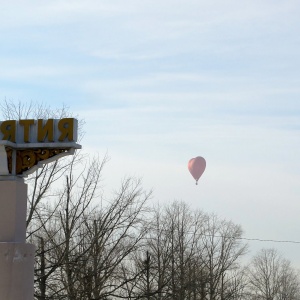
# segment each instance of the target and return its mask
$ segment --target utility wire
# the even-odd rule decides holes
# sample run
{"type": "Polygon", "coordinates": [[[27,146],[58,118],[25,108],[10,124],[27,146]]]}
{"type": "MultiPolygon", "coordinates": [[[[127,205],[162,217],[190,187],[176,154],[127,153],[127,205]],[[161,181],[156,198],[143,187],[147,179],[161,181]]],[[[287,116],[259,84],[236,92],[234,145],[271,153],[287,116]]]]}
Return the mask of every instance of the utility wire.
{"type": "MultiPolygon", "coordinates": [[[[198,236],[203,236],[219,238],[223,238],[241,240],[251,241],[264,242],[281,243],[300,244],[300,241],[290,240],[282,240],[268,239],[252,238],[242,237],[238,237],[226,235],[218,235],[203,233],[198,233],[191,231],[185,231],[185,233],[191,234],[195,234],[198,236]]],[[[170,231],[167,229],[161,229],[157,231],[161,231],[168,232],[170,231]]],[[[153,237],[144,237],[141,239],[153,239],[153,237]]],[[[87,218],[87,220],[94,221],[96,220],[93,218],[87,218]]],[[[73,237],[80,237],[83,235],[81,234],[78,234],[73,237]]],[[[55,216],[50,217],[53,219],[58,218],[55,216]]]]}
{"type": "Polygon", "coordinates": [[[285,240],[281,240],[265,239],[251,238],[239,237],[241,238],[237,238],[235,239],[239,239],[251,241],[267,242],[282,243],[287,243],[300,244],[300,241],[285,240]]]}

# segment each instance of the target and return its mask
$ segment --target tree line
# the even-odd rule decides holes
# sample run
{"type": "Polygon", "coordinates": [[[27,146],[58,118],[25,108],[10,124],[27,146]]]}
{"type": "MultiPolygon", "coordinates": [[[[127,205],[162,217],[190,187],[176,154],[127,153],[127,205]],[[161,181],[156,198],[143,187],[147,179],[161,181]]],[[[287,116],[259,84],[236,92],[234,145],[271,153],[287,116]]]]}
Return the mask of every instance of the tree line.
{"type": "Polygon", "coordinates": [[[28,241],[37,245],[35,271],[35,298],[41,300],[56,299],[85,300],[116,299],[199,300],[293,300],[300,299],[300,278],[296,269],[274,249],[262,249],[246,266],[243,259],[247,251],[247,245],[242,238],[243,233],[241,226],[212,214],[208,214],[200,210],[193,210],[184,202],[174,201],[165,205],[151,206],[151,192],[144,191],[141,181],[133,178],[125,178],[116,192],[106,200],[101,190],[101,173],[106,161],[95,158],[88,162],[79,153],[68,160],[58,161],[39,170],[28,179],[29,189],[29,207],[27,223],[28,241]]]}

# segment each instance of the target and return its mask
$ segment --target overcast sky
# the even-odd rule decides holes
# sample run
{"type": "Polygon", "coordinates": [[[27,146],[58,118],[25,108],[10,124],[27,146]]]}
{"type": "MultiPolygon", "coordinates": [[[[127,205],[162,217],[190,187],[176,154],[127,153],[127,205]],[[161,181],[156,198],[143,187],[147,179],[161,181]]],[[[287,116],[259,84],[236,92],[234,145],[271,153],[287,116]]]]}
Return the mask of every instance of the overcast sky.
{"type": "MultiPolygon", "coordinates": [[[[153,202],[166,203],[175,200],[186,201],[191,207],[214,213],[243,226],[245,238],[300,241],[300,66],[300,1],[186,0],[128,0],[32,1],[2,1],[0,12],[0,100],[31,101],[49,104],[54,108],[65,105],[78,117],[85,120],[85,136],[82,141],[83,151],[103,155],[107,152],[110,158],[104,173],[104,186],[108,189],[116,188],[123,177],[127,175],[142,177],[145,189],[154,189],[153,202]],[[188,159],[201,155],[207,160],[207,168],[197,187],[187,169],[188,159]]],[[[276,247],[287,258],[300,267],[300,243],[268,243],[249,241],[251,254],[262,247],[276,247]]]]}

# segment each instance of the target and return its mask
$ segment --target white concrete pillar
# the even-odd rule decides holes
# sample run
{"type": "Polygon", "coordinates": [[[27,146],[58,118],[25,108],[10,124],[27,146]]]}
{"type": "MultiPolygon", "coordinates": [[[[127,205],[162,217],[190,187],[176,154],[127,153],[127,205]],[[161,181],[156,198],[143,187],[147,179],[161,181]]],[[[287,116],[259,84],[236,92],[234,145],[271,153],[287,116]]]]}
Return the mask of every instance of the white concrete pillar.
{"type": "Polygon", "coordinates": [[[25,243],[26,235],[26,221],[27,199],[27,186],[21,178],[10,176],[0,176],[0,263],[0,300],[33,300],[34,288],[34,257],[35,245],[25,243]]]}
{"type": "Polygon", "coordinates": [[[20,243],[0,243],[0,299],[11,300],[33,300],[34,290],[34,261],[35,249],[34,245],[30,244],[20,243]]]}
{"type": "Polygon", "coordinates": [[[13,177],[14,180],[5,180],[0,181],[0,242],[17,242],[24,243],[26,236],[26,221],[27,199],[27,186],[24,182],[22,178],[13,177]]]}

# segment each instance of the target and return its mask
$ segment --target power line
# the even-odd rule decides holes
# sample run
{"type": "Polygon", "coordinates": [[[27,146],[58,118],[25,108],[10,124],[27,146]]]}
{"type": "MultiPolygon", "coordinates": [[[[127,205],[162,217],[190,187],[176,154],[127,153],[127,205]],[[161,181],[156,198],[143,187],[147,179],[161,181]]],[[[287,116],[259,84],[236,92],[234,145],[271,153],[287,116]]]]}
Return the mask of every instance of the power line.
{"type": "MultiPolygon", "coordinates": [[[[185,233],[195,234],[198,236],[204,236],[216,238],[220,238],[233,239],[240,240],[253,241],[264,242],[283,243],[289,243],[296,244],[300,244],[300,241],[290,240],[284,240],[266,239],[254,238],[240,237],[224,235],[218,235],[203,233],[197,233],[190,231],[189,231],[185,233]]],[[[163,231],[168,231],[166,230],[160,230],[163,231]]]]}
{"type": "Polygon", "coordinates": [[[239,239],[251,241],[267,242],[282,243],[287,243],[300,244],[300,241],[284,240],[279,240],[267,239],[263,239],[253,238],[239,237],[241,238],[237,238],[235,239],[239,239]]]}
{"type": "MultiPolygon", "coordinates": [[[[223,235],[218,235],[203,233],[198,233],[191,231],[185,231],[185,233],[192,234],[194,234],[198,236],[204,236],[216,238],[222,238],[231,239],[242,240],[251,241],[264,242],[281,243],[300,244],[300,241],[290,240],[285,240],[265,239],[256,238],[240,237],[223,235]]],[[[159,231],[169,232],[171,230],[167,229],[160,229],[159,231]]],[[[145,236],[141,239],[153,239],[153,237],[147,237],[145,236]]],[[[95,219],[93,218],[86,218],[86,219],[91,221],[95,221],[95,219]]],[[[59,220],[59,217],[54,216],[50,217],[53,219],[58,218],[59,220]]],[[[79,234],[78,237],[82,235],[83,234],[79,234]]]]}

